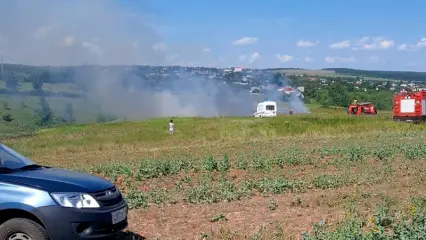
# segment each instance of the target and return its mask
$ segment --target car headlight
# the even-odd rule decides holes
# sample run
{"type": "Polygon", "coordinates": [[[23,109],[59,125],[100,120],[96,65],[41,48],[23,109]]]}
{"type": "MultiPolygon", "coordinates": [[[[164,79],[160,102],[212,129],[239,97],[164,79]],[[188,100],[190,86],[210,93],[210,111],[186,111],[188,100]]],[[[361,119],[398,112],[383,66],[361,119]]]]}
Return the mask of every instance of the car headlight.
{"type": "Polygon", "coordinates": [[[98,202],[90,195],[85,193],[51,193],[52,197],[55,199],[58,204],[64,207],[73,208],[99,208],[100,206],[98,202]]]}

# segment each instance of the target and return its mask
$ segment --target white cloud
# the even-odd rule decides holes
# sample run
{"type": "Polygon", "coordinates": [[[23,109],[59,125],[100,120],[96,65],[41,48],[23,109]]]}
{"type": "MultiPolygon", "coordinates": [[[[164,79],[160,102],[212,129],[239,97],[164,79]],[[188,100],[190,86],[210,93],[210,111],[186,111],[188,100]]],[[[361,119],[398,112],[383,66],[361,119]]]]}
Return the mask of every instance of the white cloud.
{"type": "Polygon", "coordinates": [[[205,52],[211,52],[211,49],[209,48],[203,48],[202,51],[205,52]]]}
{"type": "Polygon", "coordinates": [[[163,42],[159,42],[157,43],[156,43],[152,45],[152,49],[155,51],[165,51],[166,49],[166,44],[163,42]]]}
{"type": "Polygon", "coordinates": [[[394,44],[395,44],[393,40],[384,40],[380,42],[379,43],[379,47],[383,49],[388,49],[394,46],[394,44]]]}
{"type": "Polygon", "coordinates": [[[420,48],[425,48],[426,46],[426,37],[424,38],[423,38],[415,45],[420,48]]]}
{"type": "Polygon", "coordinates": [[[260,54],[257,52],[255,52],[251,54],[247,56],[248,55],[241,55],[239,58],[240,61],[246,61],[251,64],[252,63],[259,59],[260,58],[260,54]]]}
{"type": "Polygon", "coordinates": [[[426,48],[426,37],[425,37],[421,39],[415,44],[407,44],[405,43],[398,46],[397,50],[400,51],[416,51],[421,49],[426,48]]]}
{"type": "Polygon", "coordinates": [[[63,43],[64,46],[71,46],[73,45],[75,41],[75,37],[73,36],[68,36],[64,38],[62,43],[63,43]]]}
{"type": "Polygon", "coordinates": [[[388,49],[392,48],[395,44],[394,40],[387,39],[384,37],[362,37],[362,38],[358,40],[358,42],[355,47],[351,48],[354,50],[371,50],[384,49],[388,49]]]}
{"type": "Polygon", "coordinates": [[[288,62],[293,60],[294,58],[293,56],[287,55],[276,54],[277,59],[281,62],[283,63],[288,62]]]}
{"type": "Polygon", "coordinates": [[[314,42],[302,40],[301,40],[299,41],[298,41],[296,45],[299,47],[312,47],[319,44],[319,41],[314,42]]]}
{"type": "Polygon", "coordinates": [[[334,43],[329,45],[330,48],[333,49],[340,49],[349,48],[351,45],[349,40],[345,40],[343,41],[334,43]]]}
{"type": "Polygon", "coordinates": [[[99,56],[100,56],[104,53],[104,49],[103,49],[98,45],[94,43],[88,42],[82,42],[82,47],[87,48],[93,53],[99,56]]]}
{"type": "Polygon", "coordinates": [[[379,63],[383,63],[387,62],[383,59],[377,56],[371,56],[368,58],[368,62],[371,63],[375,63],[375,64],[379,63]]]}
{"type": "Polygon", "coordinates": [[[237,46],[245,45],[254,44],[258,42],[258,38],[256,37],[243,37],[243,38],[236,40],[231,44],[237,46]]]}
{"type": "Polygon", "coordinates": [[[314,62],[316,60],[310,57],[305,57],[304,60],[306,63],[314,62]]]}
{"type": "Polygon", "coordinates": [[[354,62],[357,60],[353,57],[346,57],[348,58],[342,57],[326,57],[324,60],[325,62],[330,63],[339,63],[350,62],[354,62]]]}
{"type": "Polygon", "coordinates": [[[257,52],[254,53],[249,56],[249,63],[253,63],[255,61],[260,58],[260,54],[257,52]]]}
{"type": "Polygon", "coordinates": [[[42,26],[36,29],[35,34],[34,32],[34,37],[36,40],[40,40],[46,36],[51,32],[55,30],[55,27],[56,29],[58,25],[56,24],[50,24],[52,25],[48,25],[42,26]]]}
{"type": "Polygon", "coordinates": [[[400,51],[404,51],[408,49],[409,45],[407,44],[402,44],[398,46],[397,50],[400,51]]]}
{"type": "Polygon", "coordinates": [[[369,36],[366,36],[362,37],[359,41],[362,43],[364,43],[371,39],[371,37],[369,36]]]}

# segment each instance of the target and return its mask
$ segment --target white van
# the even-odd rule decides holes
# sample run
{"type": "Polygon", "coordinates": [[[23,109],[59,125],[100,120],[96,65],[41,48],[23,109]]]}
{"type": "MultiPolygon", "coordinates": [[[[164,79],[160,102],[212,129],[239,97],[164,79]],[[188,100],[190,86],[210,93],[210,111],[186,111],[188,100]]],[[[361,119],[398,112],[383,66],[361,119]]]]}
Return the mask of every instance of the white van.
{"type": "Polygon", "coordinates": [[[277,115],[277,103],[273,101],[266,101],[258,103],[257,107],[257,111],[254,113],[254,117],[276,117],[277,115]]]}

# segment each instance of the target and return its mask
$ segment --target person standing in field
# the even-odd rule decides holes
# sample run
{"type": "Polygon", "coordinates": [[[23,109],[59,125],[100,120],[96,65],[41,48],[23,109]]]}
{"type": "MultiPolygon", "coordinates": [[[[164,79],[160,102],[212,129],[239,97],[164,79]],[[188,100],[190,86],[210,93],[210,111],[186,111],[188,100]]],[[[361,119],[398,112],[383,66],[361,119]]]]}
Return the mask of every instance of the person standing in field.
{"type": "Polygon", "coordinates": [[[169,125],[169,134],[173,135],[174,131],[174,125],[173,120],[170,120],[169,125]]]}

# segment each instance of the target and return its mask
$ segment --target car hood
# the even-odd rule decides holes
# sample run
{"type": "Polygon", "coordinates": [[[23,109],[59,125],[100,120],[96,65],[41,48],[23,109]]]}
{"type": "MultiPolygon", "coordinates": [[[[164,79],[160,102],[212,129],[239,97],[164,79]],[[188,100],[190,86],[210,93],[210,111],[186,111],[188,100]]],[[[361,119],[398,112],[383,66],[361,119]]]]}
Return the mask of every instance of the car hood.
{"type": "Polygon", "coordinates": [[[114,186],[112,183],[104,179],[88,174],[56,168],[49,168],[45,169],[38,169],[12,173],[8,174],[0,174],[0,180],[16,183],[39,188],[52,192],[95,192],[104,190],[114,186]]]}

